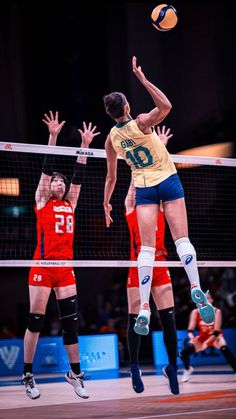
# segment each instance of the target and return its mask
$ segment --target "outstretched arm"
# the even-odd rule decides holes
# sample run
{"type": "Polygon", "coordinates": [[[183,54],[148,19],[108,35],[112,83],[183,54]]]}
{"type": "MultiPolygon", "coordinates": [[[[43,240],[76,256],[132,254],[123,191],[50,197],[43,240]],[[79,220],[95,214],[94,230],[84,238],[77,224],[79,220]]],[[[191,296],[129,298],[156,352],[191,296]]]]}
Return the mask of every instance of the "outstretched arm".
{"type": "Polygon", "coordinates": [[[105,143],[105,148],[107,156],[107,173],[105,182],[104,195],[104,200],[103,204],[105,213],[106,225],[108,227],[110,227],[111,222],[113,222],[112,217],[111,219],[110,213],[112,209],[110,202],[111,197],[114,190],[117,178],[117,154],[114,149],[111,142],[110,136],[108,134],[108,136],[105,143]]]}
{"type": "MultiPolygon", "coordinates": [[[[38,186],[36,191],[35,198],[37,209],[44,207],[50,196],[50,184],[53,170],[54,160],[54,155],[47,154],[44,158],[42,173],[40,179],[38,186]]],[[[59,123],[58,118],[58,112],[56,112],[54,116],[52,111],[49,111],[49,114],[44,113],[44,118],[42,121],[48,126],[49,135],[48,146],[52,146],[56,145],[57,141],[58,134],[59,134],[62,128],[66,121],[59,123]]]]}
{"type": "Polygon", "coordinates": [[[168,114],[171,110],[172,106],[170,102],[163,92],[159,89],[147,79],[142,70],[140,65],[137,68],[137,60],[134,55],[132,62],[133,71],[136,76],[140,82],[145,88],[151,96],[154,102],[156,107],[150,112],[146,114],[140,114],[137,119],[137,123],[139,127],[144,133],[148,133],[148,131],[152,127],[159,124],[168,114]]]}
{"type": "MultiPolygon", "coordinates": [[[[66,198],[68,198],[72,204],[73,210],[75,210],[78,200],[81,188],[81,185],[86,174],[87,156],[78,156],[75,164],[73,177],[72,178],[70,188],[66,198]]],[[[78,130],[81,136],[82,141],[81,142],[81,148],[89,148],[90,145],[95,137],[101,133],[96,131],[96,126],[93,127],[91,121],[87,126],[85,122],[83,122],[83,130],[79,129],[78,130]]]]}

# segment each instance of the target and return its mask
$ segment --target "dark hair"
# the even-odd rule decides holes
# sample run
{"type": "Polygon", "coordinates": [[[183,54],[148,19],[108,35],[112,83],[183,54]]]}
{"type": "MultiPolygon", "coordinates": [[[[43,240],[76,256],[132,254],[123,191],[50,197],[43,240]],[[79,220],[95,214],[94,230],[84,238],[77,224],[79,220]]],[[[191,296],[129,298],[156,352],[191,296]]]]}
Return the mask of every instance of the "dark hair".
{"type": "Polygon", "coordinates": [[[70,183],[65,175],[60,173],[61,172],[53,172],[52,175],[51,182],[53,181],[55,177],[60,177],[63,181],[65,185],[65,192],[63,196],[63,200],[69,191],[70,185],[70,183]]]}
{"type": "Polygon", "coordinates": [[[124,94],[120,92],[113,92],[103,97],[103,101],[106,113],[112,118],[115,119],[122,117],[124,114],[124,106],[127,102],[127,100],[124,94]]]}

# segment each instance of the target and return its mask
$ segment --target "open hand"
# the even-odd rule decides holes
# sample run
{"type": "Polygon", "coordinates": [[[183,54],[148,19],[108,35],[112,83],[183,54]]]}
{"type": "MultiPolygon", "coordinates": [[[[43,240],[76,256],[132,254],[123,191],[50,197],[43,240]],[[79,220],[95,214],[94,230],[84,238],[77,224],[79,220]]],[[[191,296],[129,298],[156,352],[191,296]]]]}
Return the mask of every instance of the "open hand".
{"type": "Polygon", "coordinates": [[[167,130],[164,124],[161,129],[160,126],[157,126],[157,133],[160,139],[164,145],[167,145],[168,141],[173,135],[174,134],[170,133],[170,128],[167,128],[167,130]]]}
{"type": "Polygon", "coordinates": [[[52,111],[49,111],[49,115],[45,113],[44,116],[46,118],[41,120],[47,125],[50,135],[54,136],[58,136],[62,128],[65,123],[65,121],[63,121],[60,123],[59,124],[58,117],[58,113],[56,110],[55,116],[54,116],[52,111]]]}
{"type": "Polygon", "coordinates": [[[82,140],[81,147],[89,147],[90,144],[96,136],[100,134],[100,132],[95,132],[96,128],[97,128],[96,126],[92,126],[92,124],[90,121],[87,128],[86,122],[83,122],[83,130],[79,129],[78,130],[81,136],[82,140]]]}

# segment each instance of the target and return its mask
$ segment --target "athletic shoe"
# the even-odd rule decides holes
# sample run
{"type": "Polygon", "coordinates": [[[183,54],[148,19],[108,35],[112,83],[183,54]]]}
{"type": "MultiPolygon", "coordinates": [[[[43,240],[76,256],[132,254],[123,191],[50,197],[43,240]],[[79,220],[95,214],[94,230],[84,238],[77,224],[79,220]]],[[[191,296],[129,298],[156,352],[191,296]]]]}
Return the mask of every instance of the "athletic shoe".
{"type": "Polygon", "coordinates": [[[40,397],[40,392],[36,385],[34,377],[35,376],[31,373],[27,372],[27,373],[22,375],[22,382],[25,386],[27,396],[32,399],[36,399],[40,397]]]}
{"type": "Polygon", "coordinates": [[[148,335],[149,331],[150,315],[151,314],[149,309],[141,309],[137,318],[134,326],[134,330],[137,334],[144,335],[148,335]]]}
{"type": "Polygon", "coordinates": [[[203,321],[207,324],[209,324],[214,322],[215,314],[215,310],[213,306],[208,301],[206,296],[201,289],[197,288],[193,288],[191,291],[191,297],[195,304],[197,305],[199,313],[203,321]]]}
{"type": "Polygon", "coordinates": [[[131,377],[132,381],[132,385],[135,392],[138,393],[142,393],[144,390],[144,386],[141,377],[141,371],[139,368],[138,364],[132,364],[131,367],[130,372],[129,370],[131,377]]]}
{"type": "Polygon", "coordinates": [[[69,384],[71,384],[74,388],[75,393],[82,398],[86,399],[90,397],[89,396],[86,391],[84,387],[83,379],[84,375],[84,372],[82,372],[78,375],[74,374],[71,370],[65,374],[65,378],[69,384]]]}
{"type": "Polygon", "coordinates": [[[190,377],[194,370],[194,369],[191,365],[189,369],[184,369],[184,370],[181,380],[183,383],[186,382],[188,382],[190,377]]]}
{"type": "Polygon", "coordinates": [[[176,395],[179,394],[179,387],[177,375],[177,367],[169,364],[170,365],[164,366],[162,370],[165,377],[168,378],[169,382],[169,386],[171,393],[176,395]]]}

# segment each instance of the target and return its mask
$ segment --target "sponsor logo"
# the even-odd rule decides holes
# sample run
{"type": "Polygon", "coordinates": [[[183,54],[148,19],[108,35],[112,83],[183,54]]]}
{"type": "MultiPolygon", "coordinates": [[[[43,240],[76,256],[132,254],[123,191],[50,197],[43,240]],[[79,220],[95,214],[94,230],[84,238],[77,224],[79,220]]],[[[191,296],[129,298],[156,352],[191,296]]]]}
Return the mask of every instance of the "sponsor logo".
{"type": "Polygon", "coordinates": [[[5,143],[4,149],[7,150],[12,150],[13,148],[12,149],[12,144],[8,144],[10,143],[6,144],[5,143]]]}
{"type": "Polygon", "coordinates": [[[142,307],[144,309],[149,309],[149,304],[148,303],[144,303],[142,307]]]}
{"type": "Polygon", "coordinates": [[[150,276],[148,275],[146,275],[141,282],[142,285],[144,285],[150,280],[150,276]]]}
{"type": "Polygon", "coordinates": [[[0,356],[2,360],[8,369],[13,369],[19,355],[20,349],[20,347],[15,345],[9,346],[11,347],[4,346],[0,348],[0,356]]]}
{"type": "Polygon", "coordinates": [[[187,256],[187,257],[185,261],[185,265],[186,265],[190,264],[193,259],[193,257],[194,256],[191,255],[187,256]]]}
{"type": "Polygon", "coordinates": [[[85,152],[81,150],[77,150],[76,153],[77,155],[90,156],[94,156],[94,153],[91,151],[87,151],[85,152]]]}
{"type": "Polygon", "coordinates": [[[40,266],[65,266],[66,264],[66,262],[62,261],[40,261],[40,266]]]}
{"type": "Polygon", "coordinates": [[[80,357],[82,361],[86,362],[87,364],[91,364],[93,367],[95,363],[97,363],[101,365],[106,364],[111,362],[112,358],[112,354],[108,352],[102,351],[98,351],[96,352],[87,352],[81,353],[80,357]]]}
{"type": "Polygon", "coordinates": [[[61,212],[72,213],[72,208],[70,207],[62,206],[56,207],[58,206],[53,206],[53,211],[57,212],[61,212]]]}

